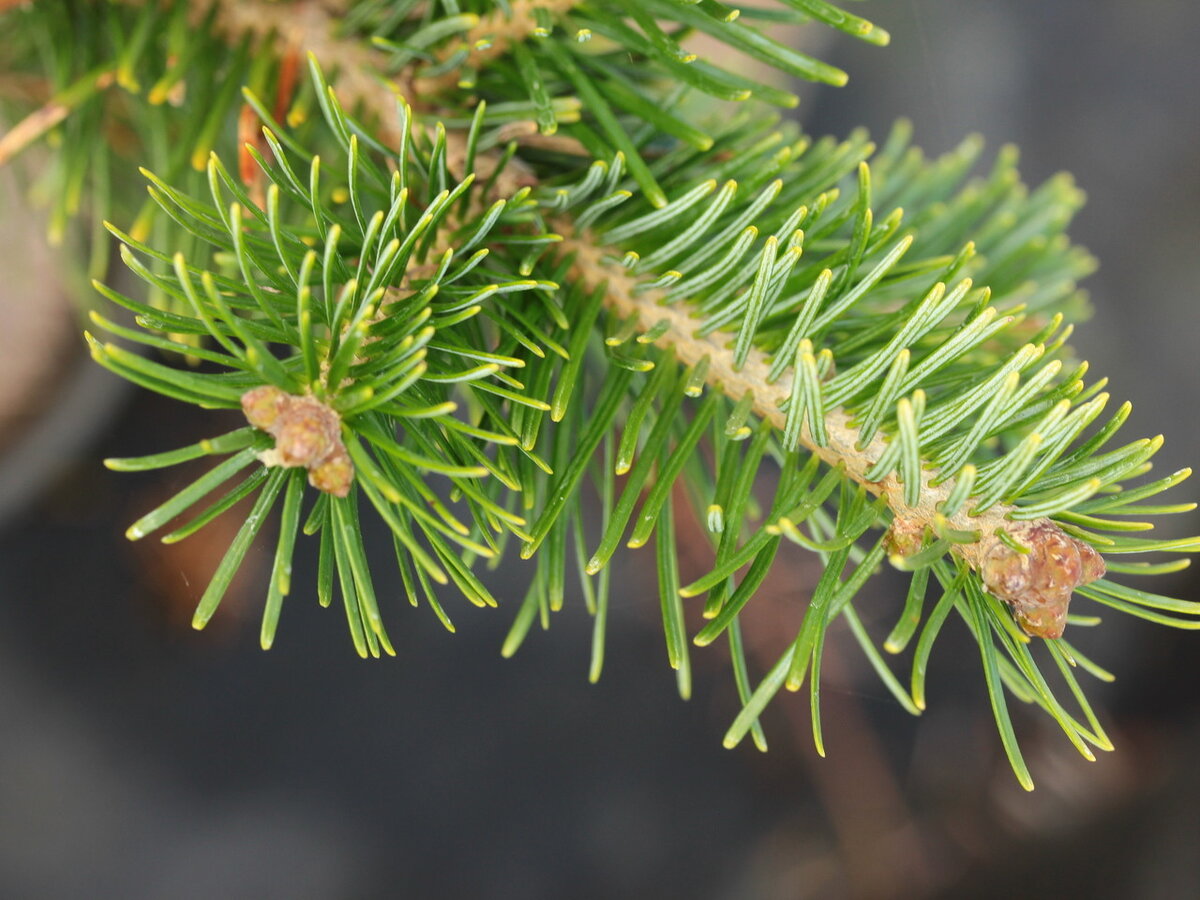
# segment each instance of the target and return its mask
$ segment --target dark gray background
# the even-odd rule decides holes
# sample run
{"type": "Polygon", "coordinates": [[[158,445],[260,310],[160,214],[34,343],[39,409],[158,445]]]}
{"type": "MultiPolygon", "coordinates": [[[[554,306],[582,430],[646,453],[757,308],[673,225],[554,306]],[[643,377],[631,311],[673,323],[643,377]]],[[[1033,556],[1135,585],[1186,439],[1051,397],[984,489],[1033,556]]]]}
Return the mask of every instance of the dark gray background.
{"type": "MultiPolygon", "coordinates": [[[[260,583],[248,585],[245,616],[198,636],[184,625],[199,588],[122,539],[122,528],[168,488],[150,477],[112,476],[94,462],[103,455],[136,453],[216,432],[212,417],[139,395],[96,447],[0,539],[0,893],[23,897],[821,898],[838,897],[1199,897],[1198,638],[1113,620],[1087,644],[1122,680],[1096,692],[1119,751],[1089,765],[1037,718],[1017,715],[1038,792],[1020,792],[999,753],[974,655],[963,634],[947,635],[934,660],[929,713],[912,721],[883,694],[855,652],[829,651],[825,707],[830,759],[817,761],[806,738],[807,703],[791,697],[770,715],[771,754],[719,748],[735,704],[719,650],[699,655],[695,699],[680,703],[663,652],[652,585],[634,568],[619,572],[608,662],[601,684],[587,685],[588,622],[569,611],[507,662],[497,652],[514,607],[486,614],[451,605],[460,633],[447,636],[427,610],[394,609],[389,618],[400,659],[371,665],[354,659],[338,610],[317,610],[303,589],[286,609],[275,651],[256,650],[260,583]]],[[[806,90],[805,117],[812,131],[841,133],[863,123],[881,135],[896,115],[911,117],[928,152],[948,150],[968,131],[1021,144],[1027,181],[1070,168],[1092,198],[1071,233],[1100,256],[1102,271],[1089,282],[1097,313],[1073,344],[1134,405],[1128,437],[1167,433],[1163,470],[1198,461],[1196,409],[1200,208],[1199,8],[1188,2],[902,0],[852,6],[892,30],[893,46],[882,50],[836,39],[828,54],[853,76],[847,89],[806,90]]],[[[514,596],[525,573],[518,566],[493,580],[501,596],[514,596]]],[[[1195,597],[1194,582],[1182,576],[1171,587],[1195,597]]]]}

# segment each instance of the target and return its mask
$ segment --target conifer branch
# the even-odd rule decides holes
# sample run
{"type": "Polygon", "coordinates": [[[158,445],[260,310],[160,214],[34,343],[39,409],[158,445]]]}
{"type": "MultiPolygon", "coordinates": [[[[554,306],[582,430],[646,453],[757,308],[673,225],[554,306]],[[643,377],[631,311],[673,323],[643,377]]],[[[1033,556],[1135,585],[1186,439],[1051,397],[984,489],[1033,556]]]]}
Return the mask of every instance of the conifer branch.
{"type": "MultiPolygon", "coordinates": [[[[978,534],[974,541],[951,544],[951,551],[979,573],[992,592],[1014,606],[1024,628],[1035,636],[1058,638],[1063,634],[1070,595],[1076,587],[1104,576],[1104,561],[1090,546],[1069,536],[1047,516],[1021,522],[1010,519],[1015,507],[1000,502],[978,512],[969,501],[947,515],[941,511],[958,486],[956,480],[928,464],[922,465],[919,503],[907,502],[905,486],[895,470],[878,480],[868,477],[887,449],[888,442],[878,430],[865,444],[855,418],[842,409],[829,409],[824,414],[825,441],[816,440],[807,421],[801,426],[799,443],[871,493],[884,498],[894,518],[890,532],[892,554],[903,557],[919,551],[926,535],[951,530],[978,534]]],[[[753,413],[783,432],[788,418],[783,409],[791,396],[794,369],[771,381],[772,359],[753,346],[740,366],[735,358],[736,336],[719,330],[699,335],[699,324],[683,302],[669,303],[665,291],[646,288],[628,269],[608,260],[621,258],[621,250],[607,246],[586,230],[578,234],[570,221],[559,218],[553,226],[564,237],[560,252],[573,260],[569,274],[589,292],[603,290],[604,305],[619,319],[632,321],[640,333],[654,332],[656,345],[673,350],[676,358],[684,367],[705,364],[706,383],[734,400],[751,395],[753,413]]]]}
{"type": "MultiPolygon", "coordinates": [[[[114,469],[146,471],[210,455],[226,458],[129,528],[137,540],[188,516],[162,539],[181,541],[254,494],[256,501],[199,602],[193,625],[205,627],[277,500],[283,507],[260,643],[271,647],[301,534],[316,537],[320,604],[341,593],[354,649],[363,657],[393,653],[374,590],[361,516],[375,516],[392,535],[404,595],[454,629],[432,586],[448,585],[474,606],[499,605],[472,567],[516,544],[537,569],[502,650],[506,656],[563,604],[572,545],[594,631],[591,677],[602,669],[610,560],[621,545],[654,544],[668,655],[683,697],[691,692],[687,647],[727,637],[742,709],[725,738],[730,747],[749,734],[765,749],[759,714],[778,691],[810,685],[818,748],[820,657],[826,629],[843,620],[887,688],[910,713],[924,709],[928,653],[951,611],[978,642],[1000,736],[1022,785],[1031,786],[1008,716],[1005,692],[1042,706],[1084,756],[1112,746],[1068,667],[1089,664],[1065,641],[1044,643],[1079,709],[1069,712],[1044,679],[1025,636],[1060,637],[1071,595],[1172,627],[1200,629],[1200,604],[1111,583],[1098,553],[1197,552],[1200,539],[1148,540],[1126,535],[1152,526],[1120,517],[1188,512],[1195,504],[1142,503],[1186,479],[1188,470],[1139,484],[1161,439],[1105,449],[1128,415],[1127,405],[1089,432],[1109,398],[1064,358],[1070,318],[1086,311],[1075,285],[1093,263],[1063,232],[1083,197],[1066,178],[1027,192],[1006,149],[987,176],[968,181],[980,144],[970,139],[938,160],[925,160],[902,123],[877,149],[864,132],[814,142],[765,114],[758,102],[790,108],[796,95],[684,50],[677,41],[695,29],[782,73],[840,85],[846,74],[774,40],[753,21],[820,21],[874,44],[888,33],[821,0],[790,0],[735,20],[728,6],[679,0],[435,2],[394,6],[387,0],[88,4],[46,0],[17,14],[55,54],[36,110],[0,143],[0,158],[55,128],[59,220],[74,215],[94,166],[98,208],[107,210],[110,132],[129,132],[151,194],[127,231],[107,223],[129,268],[151,287],[149,300],[94,283],[105,297],[135,314],[137,328],[92,314],[111,342],[87,336],[97,363],[146,388],[206,408],[242,409],[251,427],[150,456],[109,460],[114,469]],[[744,655],[738,619],[788,543],[819,555],[824,569],[793,642],[755,685],[744,655]],[[894,654],[915,643],[911,688],[902,687],[855,612],[857,594],[885,559],[913,575],[898,623],[881,646],[894,654]],[[707,573],[681,586],[673,507],[677,483],[705,514],[715,556],[707,573]],[[602,537],[589,559],[583,497],[588,480],[598,489],[602,537]],[[695,117],[691,98],[755,101],[738,117],[695,117]],[[755,475],[767,457],[783,464],[769,504],[760,507],[755,475]],[[701,602],[705,625],[688,641],[684,602],[701,602]],[[83,48],[69,45],[80,15],[99,39],[83,48]],[[295,91],[301,55],[310,57],[311,86],[295,91]],[[237,167],[220,139],[236,119],[237,167]]],[[[1113,573],[1176,572],[1187,560],[1134,565],[1111,559],[1113,573]]],[[[18,44],[15,69],[44,64],[18,44]]]]}

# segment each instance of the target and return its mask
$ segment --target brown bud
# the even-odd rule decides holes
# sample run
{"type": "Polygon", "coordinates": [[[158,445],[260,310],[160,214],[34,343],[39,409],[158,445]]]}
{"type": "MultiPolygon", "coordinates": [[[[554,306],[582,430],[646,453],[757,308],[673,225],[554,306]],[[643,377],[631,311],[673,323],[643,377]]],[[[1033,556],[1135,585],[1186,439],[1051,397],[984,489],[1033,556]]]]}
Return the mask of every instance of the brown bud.
{"type": "Polygon", "coordinates": [[[1015,618],[1027,634],[1045,638],[1060,638],[1065,628],[1070,598],[1075,588],[1100,578],[1105,572],[1104,560],[1090,545],[1070,537],[1052,523],[1040,522],[1017,531],[1013,537],[1029,549],[1027,553],[1021,553],[997,539],[985,554],[979,572],[990,594],[1012,606],[1015,618]]]}
{"type": "Polygon", "coordinates": [[[310,484],[319,490],[341,497],[347,496],[354,476],[354,468],[341,438],[341,420],[335,410],[313,397],[291,395],[273,386],[263,386],[247,391],[241,398],[243,411],[249,423],[275,437],[275,448],[260,455],[264,464],[308,468],[310,484]]]}
{"type": "Polygon", "coordinates": [[[1100,553],[1093,547],[1085,542],[1076,540],[1075,543],[1080,555],[1082,566],[1082,576],[1079,584],[1087,584],[1103,577],[1106,573],[1106,565],[1100,553]]]}
{"type": "Polygon", "coordinates": [[[297,404],[281,417],[273,433],[276,438],[276,448],[281,464],[285,466],[307,466],[317,464],[330,453],[336,434],[337,422],[335,417],[331,420],[330,411],[297,404]]]}
{"type": "Polygon", "coordinates": [[[348,495],[354,476],[354,467],[344,450],[328,457],[323,463],[309,468],[309,483],[318,490],[340,498],[348,495]]]}
{"type": "Polygon", "coordinates": [[[889,555],[906,557],[911,556],[920,551],[924,543],[925,529],[923,525],[916,523],[909,519],[896,517],[885,535],[885,547],[889,555]]]}
{"type": "Polygon", "coordinates": [[[289,395],[276,387],[268,385],[252,389],[242,395],[241,404],[245,417],[252,426],[269,432],[289,402],[289,395]]]}

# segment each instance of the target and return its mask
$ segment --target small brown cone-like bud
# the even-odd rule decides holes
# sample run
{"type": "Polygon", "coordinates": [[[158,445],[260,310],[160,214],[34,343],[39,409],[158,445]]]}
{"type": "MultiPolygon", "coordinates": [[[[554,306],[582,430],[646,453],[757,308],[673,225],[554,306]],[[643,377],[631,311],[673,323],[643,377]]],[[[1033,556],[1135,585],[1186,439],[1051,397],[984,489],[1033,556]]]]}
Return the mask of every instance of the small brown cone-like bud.
{"type": "Polygon", "coordinates": [[[1053,524],[1042,521],[1017,532],[1013,537],[1029,549],[1027,553],[1018,552],[997,539],[985,554],[979,572],[989,593],[1013,607],[1014,616],[1027,634],[1045,638],[1060,638],[1065,628],[1070,598],[1075,588],[1102,577],[1106,571],[1103,559],[1090,545],[1070,537],[1053,524]]]}
{"type": "Polygon", "coordinates": [[[272,432],[276,438],[276,448],[281,464],[285,466],[309,466],[319,464],[331,451],[336,436],[337,422],[336,417],[331,418],[331,411],[306,405],[295,404],[280,419],[277,428],[272,432]]]}
{"type": "Polygon", "coordinates": [[[354,475],[353,465],[347,454],[343,451],[329,457],[319,465],[309,468],[309,482],[314,488],[337,497],[344,497],[348,495],[354,475]]]}
{"type": "Polygon", "coordinates": [[[241,405],[245,416],[251,425],[265,431],[271,431],[281,413],[289,404],[289,395],[276,387],[267,385],[250,390],[241,396],[241,405]]]}
{"type": "Polygon", "coordinates": [[[905,557],[912,556],[921,550],[924,543],[925,533],[925,527],[908,519],[897,517],[887,531],[885,535],[885,547],[889,555],[905,557]]]}
{"type": "Polygon", "coordinates": [[[341,421],[336,411],[313,397],[291,395],[273,386],[263,386],[246,392],[241,399],[243,411],[250,424],[275,437],[275,447],[259,455],[264,464],[288,467],[303,467],[308,470],[310,484],[319,490],[341,498],[347,496],[354,476],[354,468],[341,438],[341,421]]]}

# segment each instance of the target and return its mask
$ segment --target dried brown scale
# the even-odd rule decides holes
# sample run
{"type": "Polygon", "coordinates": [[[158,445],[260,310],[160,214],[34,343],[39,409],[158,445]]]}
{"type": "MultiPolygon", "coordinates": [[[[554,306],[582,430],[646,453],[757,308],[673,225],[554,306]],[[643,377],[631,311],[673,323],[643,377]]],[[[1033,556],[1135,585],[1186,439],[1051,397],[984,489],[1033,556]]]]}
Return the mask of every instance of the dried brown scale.
{"type": "Polygon", "coordinates": [[[275,446],[258,456],[267,466],[302,467],[308,470],[310,484],[318,490],[340,497],[347,496],[354,477],[354,468],[341,438],[341,419],[335,411],[314,397],[291,395],[271,385],[248,390],[241,398],[242,411],[250,424],[275,438],[275,446]]]}
{"type": "MultiPolygon", "coordinates": [[[[866,477],[888,445],[880,433],[860,448],[861,433],[842,408],[825,412],[826,445],[818,446],[806,425],[800,433],[801,444],[877,496],[883,496],[899,525],[896,536],[906,550],[914,550],[912,536],[923,536],[939,519],[956,531],[980,531],[979,541],[953,545],[952,551],[980,574],[988,591],[1013,607],[1017,620],[1030,635],[1059,638],[1072,590],[1104,575],[1104,561],[1089,545],[1070,537],[1048,518],[1023,523],[1006,518],[1014,507],[999,503],[976,515],[967,503],[952,516],[942,516],[938,508],[955,488],[954,478],[932,484],[941,473],[933,469],[923,469],[919,504],[911,507],[904,502],[904,485],[894,472],[875,482],[866,477]],[[1019,554],[998,537],[1001,532],[1030,549],[1030,554],[1019,554]]],[[[663,291],[633,291],[638,281],[626,268],[605,262],[604,257],[621,254],[597,241],[589,232],[577,233],[569,220],[559,219],[551,227],[564,236],[559,252],[575,255],[569,276],[589,291],[606,284],[605,303],[621,319],[634,319],[643,333],[665,320],[670,324],[655,344],[672,347],[680,364],[693,365],[708,357],[707,381],[734,399],[752,393],[754,412],[782,430],[787,419],[779,405],[791,395],[791,375],[786,373],[774,384],[767,382],[771,359],[761,351],[753,348],[741,369],[734,366],[734,336],[720,331],[697,337],[698,324],[685,303],[665,304],[663,291]]]]}

